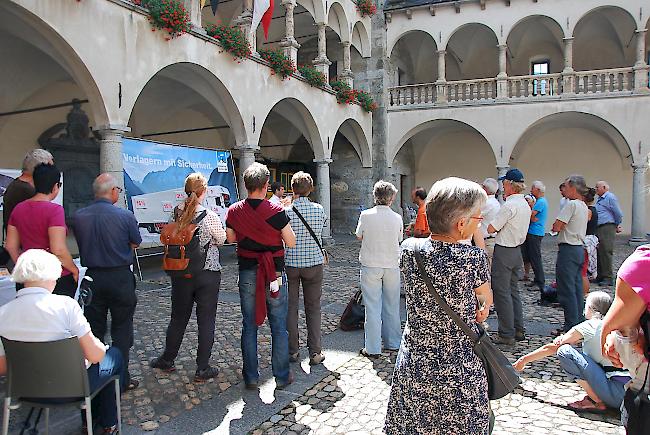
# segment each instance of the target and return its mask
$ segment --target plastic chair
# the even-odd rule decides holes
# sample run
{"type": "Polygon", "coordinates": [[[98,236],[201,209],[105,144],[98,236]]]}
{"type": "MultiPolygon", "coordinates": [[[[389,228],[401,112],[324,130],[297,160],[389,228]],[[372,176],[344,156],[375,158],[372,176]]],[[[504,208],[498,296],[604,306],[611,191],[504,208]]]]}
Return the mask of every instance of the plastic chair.
{"type": "Polygon", "coordinates": [[[2,337],[2,342],[5,350],[7,362],[7,395],[4,401],[2,435],[8,435],[10,411],[18,408],[23,404],[36,408],[45,408],[46,435],[49,431],[49,408],[67,406],[76,406],[85,411],[88,435],[93,435],[91,400],[111,382],[115,383],[118,428],[121,434],[120,394],[119,376],[113,376],[91,393],[83,354],[77,337],[48,342],[23,342],[10,340],[2,337]],[[62,403],[50,403],[38,399],[71,399],[62,403]]]}

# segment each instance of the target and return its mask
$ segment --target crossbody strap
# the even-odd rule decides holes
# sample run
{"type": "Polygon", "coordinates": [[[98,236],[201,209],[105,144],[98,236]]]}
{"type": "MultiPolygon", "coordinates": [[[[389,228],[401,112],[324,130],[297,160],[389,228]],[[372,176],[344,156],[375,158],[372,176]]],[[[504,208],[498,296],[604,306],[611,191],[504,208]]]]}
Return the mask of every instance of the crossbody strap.
{"type": "Polygon", "coordinates": [[[292,206],[292,209],[302,222],[320,249],[323,252],[323,248],[321,244],[316,235],[310,226],[295,206],[292,206]]]}
{"type": "Polygon", "coordinates": [[[423,259],[417,247],[413,252],[422,278],[427,286],[430,293],[436,302],[469,338],[472,342],[476,343],[479,338],[478,334],[469,327],[460,317],[447,303],[439,294],[435,289],[427,274],[423,263],[423,259]]]}

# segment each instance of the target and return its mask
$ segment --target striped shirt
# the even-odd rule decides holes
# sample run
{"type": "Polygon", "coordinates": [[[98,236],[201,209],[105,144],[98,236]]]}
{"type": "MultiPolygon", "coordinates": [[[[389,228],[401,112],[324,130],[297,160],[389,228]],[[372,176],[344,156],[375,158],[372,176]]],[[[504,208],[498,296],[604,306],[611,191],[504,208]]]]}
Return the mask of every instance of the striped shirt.
{"type": "MultiPolygon", "coordinates": [[[[290,224],[296,236],[296,248],[285,248],[285,265],[288,267],[305,268],[323,264],[324,260],[322,252],[299,217],[294,212],[291,206],[285,209],[290,219],[290,224]]],[[[322,205],[311,201],[306,197],[300,197],[293,201],[292,206],[296,208],[310,226],[322,245],[322,231],[327,218],[324,212],[322,205]]]]}

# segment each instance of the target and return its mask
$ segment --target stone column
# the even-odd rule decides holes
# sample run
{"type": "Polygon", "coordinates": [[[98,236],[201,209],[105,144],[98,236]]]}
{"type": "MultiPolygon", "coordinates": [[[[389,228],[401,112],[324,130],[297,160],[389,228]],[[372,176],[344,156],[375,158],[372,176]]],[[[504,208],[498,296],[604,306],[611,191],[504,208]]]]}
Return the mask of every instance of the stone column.
{"type": "Polygon", "coordinates": [[[574,86],[575,80],[573,65],[573,44],[574,38],[571,37],[563,39],[564,43],[564,68],[562,72],[562,94],[574,94],[575,92],[574,86]]]}
{"type": "Polygon", "coordinates": [[[283,49],[284,54],[295,64],[297,61],[297,56],[298,48],[300,48],[300,44],[296,40],[294,36],[294,16],[295,0],[283,0],[282,4],[285,8],[285,37],[279,44],[283,49]]]}
{"type": "Polygon", "coordinates": [[[497,199],[500,203],[504,203],[503,196],[503,183],[499,178],[506,175],[507,171],[511,168],[508,166],[496,166],[498,174],[497,173],[497,178],[499,186],[499,194],[497,198],[497,199]]]}
{"type": "Polygon", "coordinates": [[[642,243],[647,241],[647,230],[645,227],[645,214],[646,210],[645,203],[645,198],[646,194],[645,189],[645,177],[649,166],[645,162],[642,164],[632,165],[633,171],[633,178],[632,195],[633,193],[632,210],[631,235],[630,243],[642,243]]]}
{"type": "Polygon", "coordinates": [[[436,91],[437,95],[436,99],[436,103],[441,104],[447,103],[447,99],[446,72],[446,50],[437,50],[438,58],[438,78],[436,82],[436,91]]]}
{"type": "Polygon", "coordinates": [[[232,20],[232,25],[239,27],[248,40],[252,52],[256,52],[256,31],[251,29],[252,25],[252,2],[246,1],[244,3],[244,10],[239,16],[232,20]],[[248,5],[250,2],[250,6],[248,5]]]}
{"type": "Polygon", "coordinates": [[[129,132],[130,128],[126,126],[108,126],[98,129],[101,136],[100,145],[100,173],[109,173],[114,177],[122,191],[116,204],[120,207],[127,208],[124,186],[122,143],[123,136],[125,132],[129,132]]]}
{"type": "Polygon", "coordinates": [[[255,162],[255,152],[259,151],[259,147],[255,145],[251,145],[245,144],[246,145],[241,145],[235,148],[239,153],[239,173],[238,178],[239,198],[243,199],[247,197],[247,191],[244,183],[243,174],[248,167],[255,162]]]}
{"type": "Polygon", "coordinates": [[[351,68],[351,43],[348,41],[345,42],[342,42],[343,48],[343,70],[341,74],[341,79],[346,83],[353,89],[353,74],[351,68]]]}
{"type": "Polygon", "coordinates": [[[507,71],[507,45],[503,44],[498,45],[499,55],[499,72],[497,76],[497,99],[507,99],[509,96],[508,92],[507,71]]]}
{"type": "Polygon", "coordinates": [[[329,82],[329,67],[331,64],[327,57],[326,50],[326,23],[317,23],[318,31],[318,54],[316,58],[311,62],[319,71],[325,75],[326,82],[330,83],[329,82]]]}
{"type": "Polygon", "coordinates": [[[317,183],[316,190],[319,202],[323,206],[327,219],[322,234],[323,239],[331,239],[331,231],[330,227],[331,219],[330,192],[330,174],[329,165],[332,161],[332,159],[313,159],[317,166],[317,175],[316,173],[317,183]]]}
{"type": "Polygon", "coordinates": [[[202,18],[200,2],[199,0],[184,0],[183,2],[186,10],[188,11],[190,18],[190,22],[193,28],[202,29],[202,18]]]}
{"type": "Polygon", "coordinates": [[[646,45],[645,40],[647,29],[636,30],[636,62],[633,68],[634,72],[634,91],[637,92],[646,93],[650,92],[648,85],[648,66],[645,59],[646,53],[646,45]]]}

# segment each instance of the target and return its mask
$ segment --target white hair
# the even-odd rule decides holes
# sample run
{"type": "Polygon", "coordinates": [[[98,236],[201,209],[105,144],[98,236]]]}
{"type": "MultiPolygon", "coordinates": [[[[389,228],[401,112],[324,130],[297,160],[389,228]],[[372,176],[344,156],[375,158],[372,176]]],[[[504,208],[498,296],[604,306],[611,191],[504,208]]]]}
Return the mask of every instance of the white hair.
{"type": "Polygon", "coordinates": [[[465,179],[454,177],[449,177],[438,181],[433,185],[426,199],[426,213],[430,231],[437,234],[449,234],[453,227],[462,219],[468,219],[482,208],[487,200],[487,193],[476,183],[465,179]]]}
{"type": "Polygon", "coordinates": [[[373,193],[374,201],[376,205],[389,205],[394,198],[397,192],[397,188],[391,183],[383,180],[378,180],[380,181],[376,182],[373,188],[373,193]]]}
{"type": "Polygon", "coordinates": [[[53,157],[51,153],[44,149],[38,148],[32,150],[26,154],[23,160],[22,167],[22,171],[28,174],[33,174],[34,168],[40,164],[48,164],[53,162],[53,157]]]}
{"type": "Polygon", "coordinates": [[[115,178],[110,174],[106,174],[106,176],[102,177],[97,177],[92,184],[93,190],[95,197],[98,197],[106,194],[110,191],[117,186],[117,182],[115,178]]]}
{"type": "Polygon", "coordinates": [[[610,188],[609,184],[605,181],[601,180],[596,183],[596,185],[602,185],[607,190],[611,189],[610,188]]]}
{"type": "Polygon", "coordinates": [[[12,274],[12,280],[17,283],[23,283],[41,281],[55,281],[60,277],[62,269],[62,265],[59,259],[54,255],[42,249],[30,249],[21,254],[18,259],[12,274]]]}
{"type": "Polygon", "coordinates": [[[494,195],[497,191],[499,186],[498,185],[498,181],[493,178],[486,178],[483,182],[482,184],[486,189],[489,194],[494,195]]]}
{"type": "Polygon", "coordinates": [[[533,182],[531,187],[533,188],[537,188],[539,190],[543,193],[545,193],[545,186],[543,182],[538,180],[537,180],[533,182]]]}

